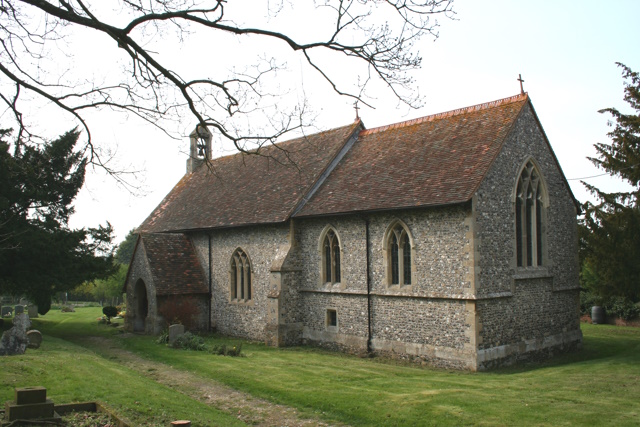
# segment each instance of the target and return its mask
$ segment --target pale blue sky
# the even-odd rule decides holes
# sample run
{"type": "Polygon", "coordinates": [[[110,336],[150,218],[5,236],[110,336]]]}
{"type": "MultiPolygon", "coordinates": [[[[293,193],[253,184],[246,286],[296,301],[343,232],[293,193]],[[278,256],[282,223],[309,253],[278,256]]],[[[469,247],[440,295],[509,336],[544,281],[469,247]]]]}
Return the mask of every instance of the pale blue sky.
{"type": "MultiPolygon", "coordinates": [[[[374,127],[503,98],[519,93],[518,73],[523,75],[524,84],[553,148],[578,200],[585,201],[588,196],[579,181],[571,179],[601,174],[585,157],[594,154],[593,143],[607,141],[607,116],[598,113],[599,109],[614,106],[624,110],[621,70],[614,64],[617,60],[640,72],[640,24],[640,1],[558,1],[455,0],[456,21],[441,20],[440,37],[437,41],[423,40],[419,48],[424,61],[422,70],[415,73],[417,86],[426,99],[424,107],[418,110],[398,109],[387,93],[381,93],[375,110],[364,108],[359,113],[367,127],[374,127]]],[[[93,226],[108,220],[114,225],[119,242],[130,229],[139,225],[185,172],[187,138],[178,143],[149,128],[122,118],[105,119],[103,125],[95,130],[118,147],[118,159],[121,164],[145,170],[143,174],[145,193],[143,197],[131,195],[97,172],[91,173],[77,203],[77,213],[72,222],[72,226],[93,226]]],[[[317,84],[312,76],[303,76],[309,101],[319,114],[317,126],[324,129],[349,123],[355,118],[352,101],[326,95],[328,89],[317,84]]],[[[592,184],[608,190],[622,188],[618,181],[602,177],[587,180],[592,184]]]]}

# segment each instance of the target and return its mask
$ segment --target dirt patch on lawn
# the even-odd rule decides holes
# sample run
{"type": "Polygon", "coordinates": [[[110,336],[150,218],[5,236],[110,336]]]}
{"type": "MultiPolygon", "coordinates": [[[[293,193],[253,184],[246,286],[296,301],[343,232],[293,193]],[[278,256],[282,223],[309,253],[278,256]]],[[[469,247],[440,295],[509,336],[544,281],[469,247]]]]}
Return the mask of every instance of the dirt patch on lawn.
{"type": "Polygon", "coordinates": [[[116,345],[113,341],[100,337],[89,337],[85,339],[95,351],[118,362],[159,383],[170,387],[192,398],[223,411],[234,415],[240,420],[250,425],[263,426],[302,426],[306,427],[327,426],[346,426],[343,424],[329,424],[320,420],[302,417],[295,408],[276,404],[233,389],[211,380],[199,376],[191,372],[179,370],[165,364],[145,359],[116,345]]]}

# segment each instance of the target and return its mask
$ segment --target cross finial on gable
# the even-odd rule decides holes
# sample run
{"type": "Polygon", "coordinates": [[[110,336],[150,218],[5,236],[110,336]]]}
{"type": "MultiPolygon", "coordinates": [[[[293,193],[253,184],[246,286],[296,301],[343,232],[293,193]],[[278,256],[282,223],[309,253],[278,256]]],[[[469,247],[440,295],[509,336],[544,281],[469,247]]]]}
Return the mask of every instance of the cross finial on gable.
{"type": "Polygon", "coordinates": [[[359,111],[358,103],[357,99],[354,103],[354,107],[356,114],[356,120],[357,122],[360,118],[359,117],[358,109],[359,111]]]}
{"type": "Polygon", "coordinates": [[[520,83],[521,90],[521,94],[524,94],[525,93],[523,89],[523,84],[524,80],[522,79],[521,74],[519,74],[519,78],[517,79],[520,83]]]}

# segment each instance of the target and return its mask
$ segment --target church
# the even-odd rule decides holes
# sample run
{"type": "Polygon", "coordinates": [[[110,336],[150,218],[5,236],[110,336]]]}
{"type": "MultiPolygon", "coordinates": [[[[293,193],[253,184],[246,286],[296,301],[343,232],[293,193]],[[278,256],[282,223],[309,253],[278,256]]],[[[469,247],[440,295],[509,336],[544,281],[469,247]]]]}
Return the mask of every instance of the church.
{"type": "Polygon", "coordinates": [[[237,154],[211,159],[211,135],[203,130],[191,134],[187,172],[138,229],[139,236],[126,279],[127,330],[155,334],[175,320],[194,330],[208,330],[278,346],[315,345],[358,354],[374,354],[455,369],[483,370],[524,361],[542,359],[580,347],[577,216],[581,207],[574,197],[526,92],[512,97],[377,128],[367,128],[360,119],[346,126],[264,147],[258,155],[237,154]]]}

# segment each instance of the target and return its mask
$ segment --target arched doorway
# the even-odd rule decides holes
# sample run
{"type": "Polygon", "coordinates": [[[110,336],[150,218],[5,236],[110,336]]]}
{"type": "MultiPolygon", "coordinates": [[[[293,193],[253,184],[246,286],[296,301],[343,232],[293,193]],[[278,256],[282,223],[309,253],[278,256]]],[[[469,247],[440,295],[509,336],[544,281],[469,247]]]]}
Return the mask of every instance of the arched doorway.
{"type": "Polygon", "coordinates": [[[136,283],[134,292],[135,300],[135,315],[133,324],[133,328],[134,332],[145,332],[146,328],[146,320],[148,313],[148,303],[147,292],[146,287],[143,280],[139,279],[136,283]]]}

